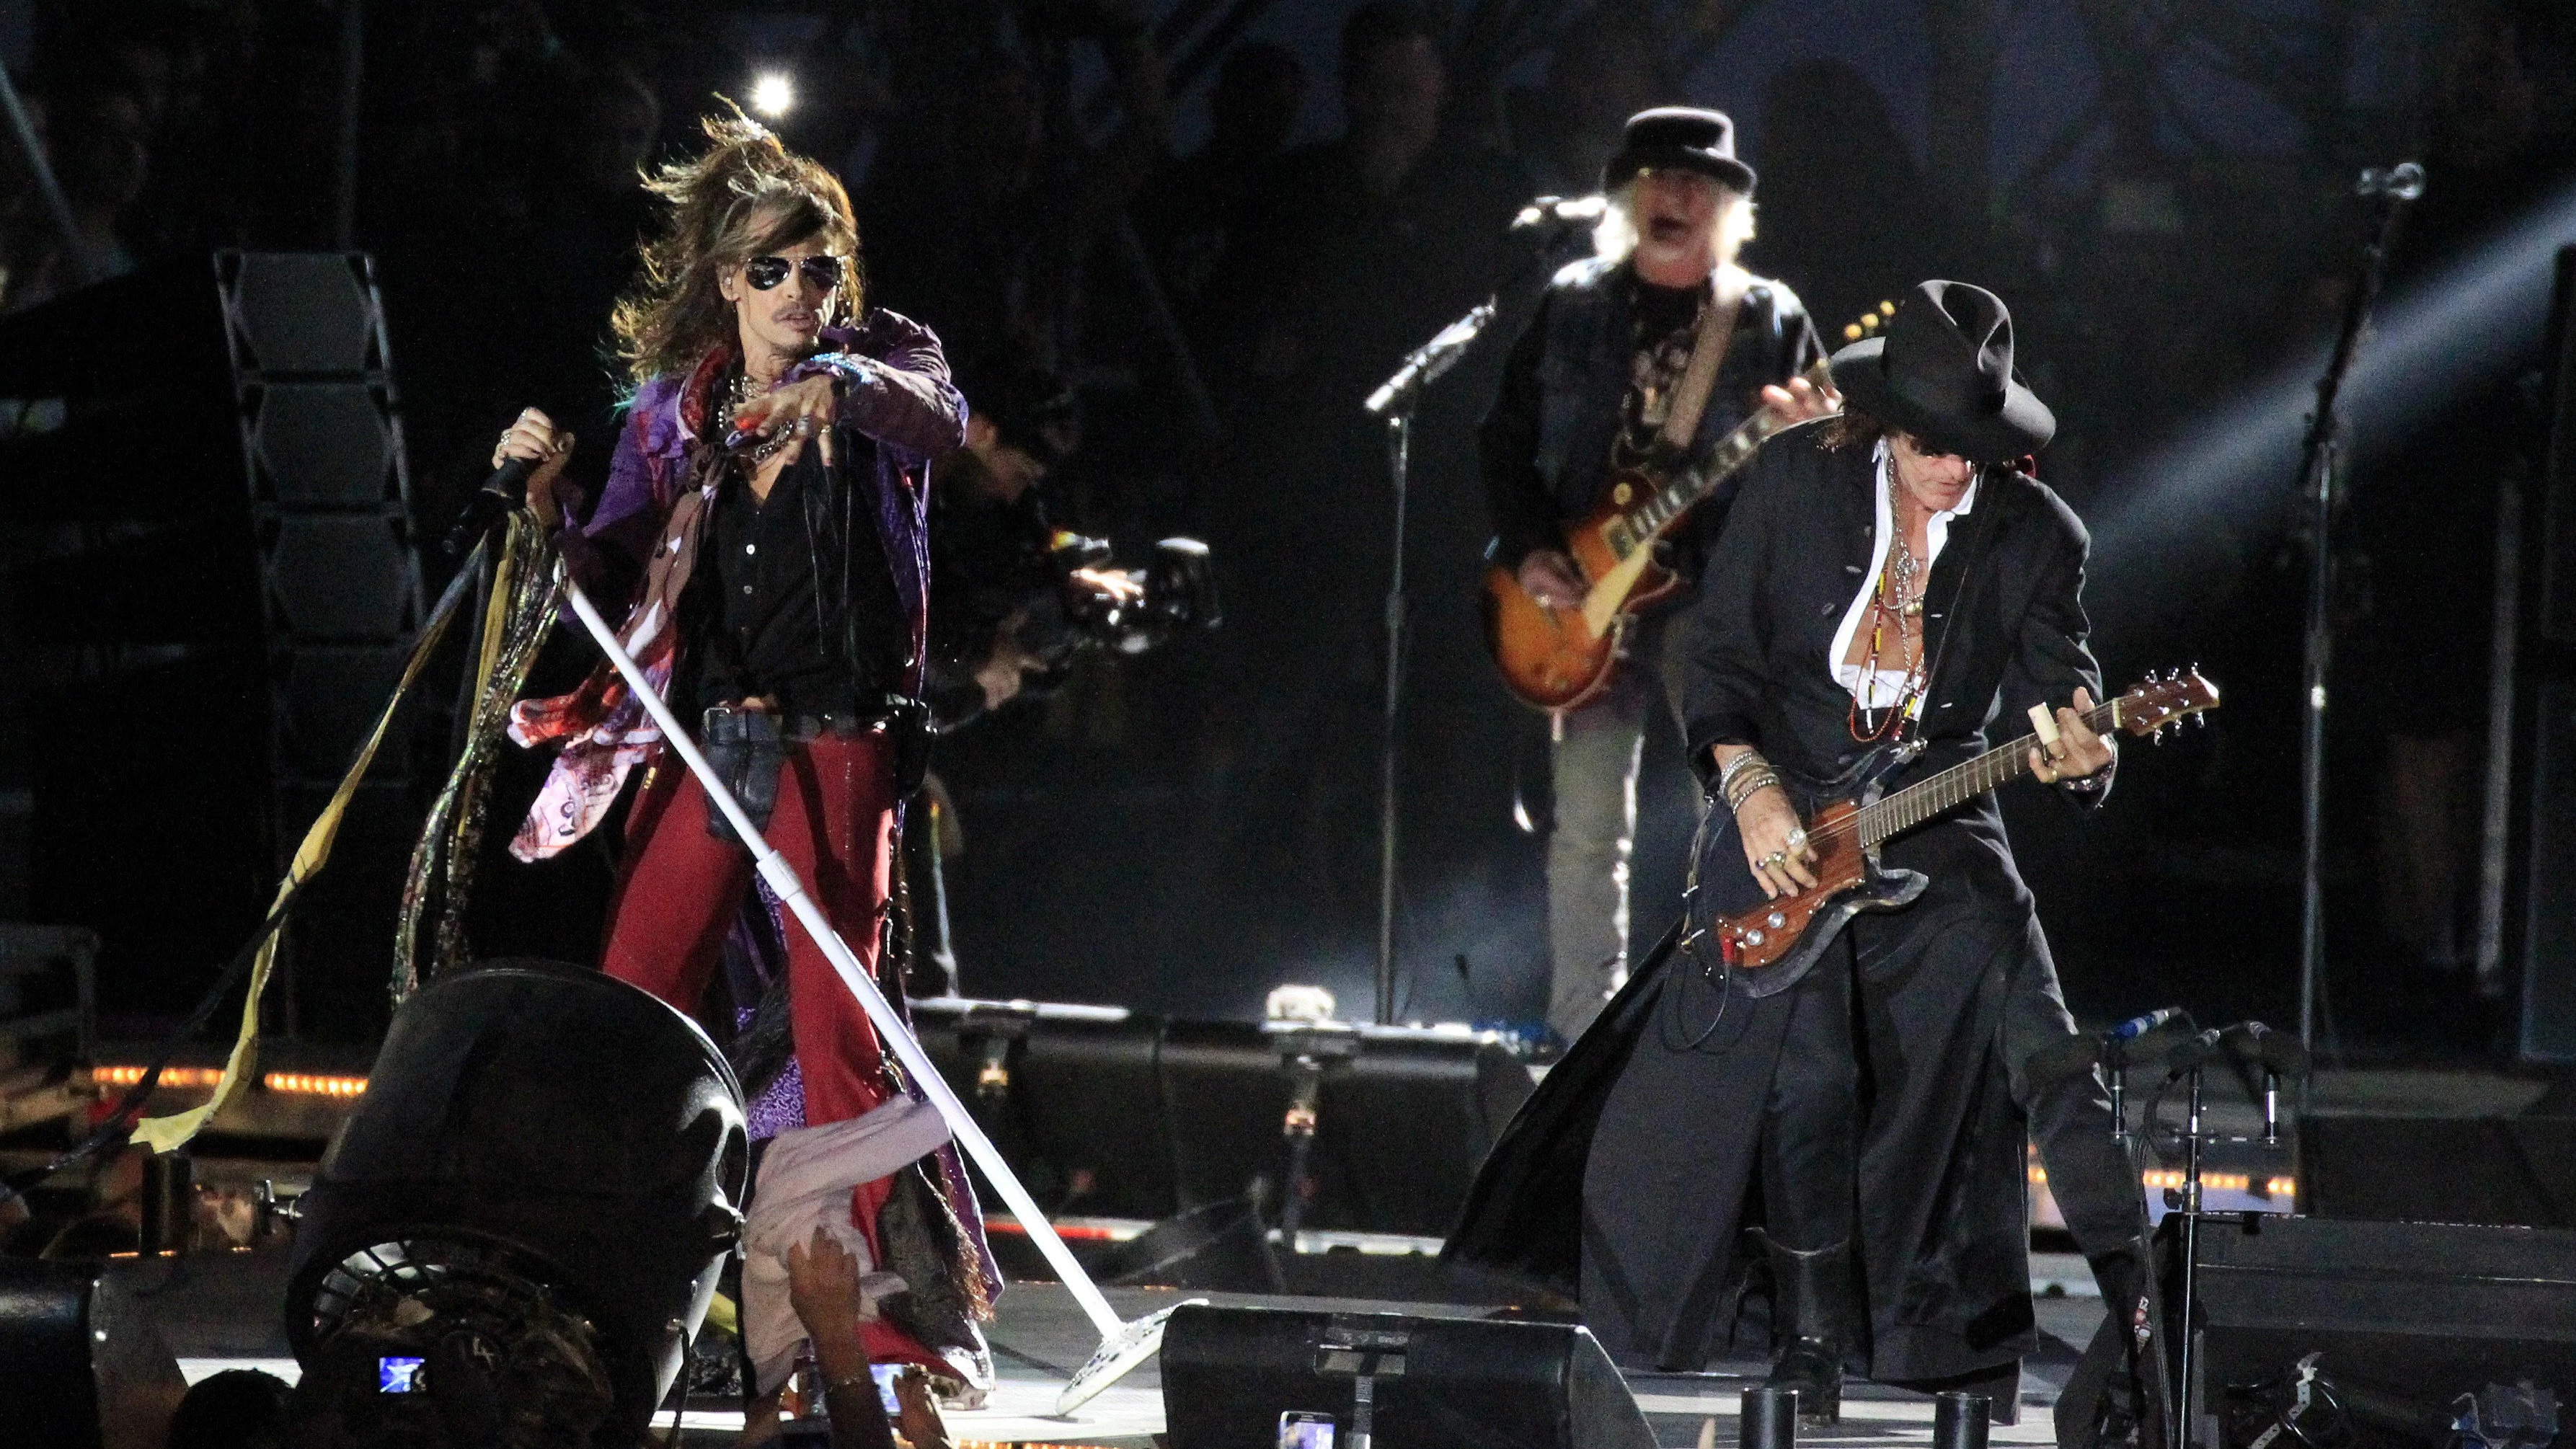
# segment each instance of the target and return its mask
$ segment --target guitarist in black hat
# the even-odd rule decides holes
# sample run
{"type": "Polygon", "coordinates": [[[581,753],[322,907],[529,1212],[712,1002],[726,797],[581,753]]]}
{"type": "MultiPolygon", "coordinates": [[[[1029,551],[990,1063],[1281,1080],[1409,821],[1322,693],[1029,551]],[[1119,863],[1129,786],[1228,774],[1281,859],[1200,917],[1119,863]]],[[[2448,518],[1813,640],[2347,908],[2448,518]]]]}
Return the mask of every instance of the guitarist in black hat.
{"type": "MultiPolygon", "coordinates": [[[[1798,1387],[1804,1417],[1831,1422],[1847,1360],[1880,1382],[1989,1392],[1998,1419],[2013,1417],[2020,1358],[2035,1345],[2026,1260],[2025,1140],[2036,1144],[2057,1201],[2112,1304],[2134,1303],[2141,1281],[2142,1204],[2095,1075],[2040,1070],[2074,1035],[2048,949],[1989,794],[1887,840],[1883,864],[1929,881],[1909,906],[1854,918],[1801,978],[1729,969],[1706,946],[1674,959],[1593,1135],[1584,1184],[1582,1294],[1587,1321],[1623,1362],[1698,1369],[1720,1339],[1730,1292],[1760,1251],[1774,1281],[1774,1381],[1798,1387]]],[[[2075,514],[2020,462],[2050,440],[2055,420],[2012,371],[2012,322],[1998,297],[1965,283],[1929,281],[1905,298],[1882,336],[1842,349],[1831,363],[1844,414],[1776,436],[1751,467],[1703,575],[1681,680],[1688,743],[1711,800],[1694,870],[1693,926],[1811,883],[1816,855],[1801,824],[1875,768],[1890,789],[1977,754],[1996,720],[2015,733],[2035,705],[2052,711],[2030,771],[2072,803],[2099,805],[2115,765],[2111,747],[2077,717],[2100,687],[2080,595],[2089,540],[2075,514]]]]}
{"type": "MultiPolygon", "coordinates": [[[[1735,157],[1731,120],[1716,110],[1665,106],[1632,116],[1601,180],[1609,208],[1596,238],[1597,257],[1561,269],[1511,352],[1499,396],[1480,428],[1480,458],[1497,535],[1490,553],[1547,610],[1579,612],[1586,586],[1566,552],[1565,528],[1630,478],[1648,478],[1701,456],[1756,408],[1768,406],[1789,420],[1817,415],[1831,404],[1798,374],[1822,354],[1805,309],[1784,283],[1748,276],[1734,259],[1752,231],[1753,170],[1735,157]]],[[[1670,625],[1687,604],[1687,582],[1724,515],[1724,495],[1705,501],[1657,553],[1683,576],[1686,589],[1640,622],[1606,691],[1554,714],[1554,814],[1547,861],[1552,970],[1548,1023],[1563,1038],[1577,1037],[1626,977],[1627,861],[1633,844],[1638,757],[1649,707],[1671,694],[1670,625]]]]}

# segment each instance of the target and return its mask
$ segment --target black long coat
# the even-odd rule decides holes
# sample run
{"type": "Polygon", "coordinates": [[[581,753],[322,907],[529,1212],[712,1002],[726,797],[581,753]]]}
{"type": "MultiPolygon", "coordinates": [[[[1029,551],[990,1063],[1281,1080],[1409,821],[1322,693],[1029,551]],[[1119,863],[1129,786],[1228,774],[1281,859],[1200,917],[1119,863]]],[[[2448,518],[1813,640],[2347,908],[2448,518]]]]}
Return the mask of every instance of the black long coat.
{"type": "MultiPolygon", "coordinates": [[[[1856,974],[1865,1085],[1857,1199],[1869,1369],[1879,1381],[1925,1380],[1996,1369],[2030,1348],[2021,1065],[2038,1046],[2072,1031],[2042,936],[1991,798],[1982,798],[1887,843],[1884,863],[1930,877],[1924,896],[1902,911],[1856,919],[1817,969],[1856,974]]],[[[1718,1349],[1747,1256],[1741,1228],[1760,1219],[1756,1147],[1792,993],[1758,1000],[1688,957],[1660,950],[1548,1080],[1495,1150],[1448,1250],[1452,1259],[1580,1289],[1587,1322],[1623,1363],[1697,1369],[1718,1349]]],[[[1812,425],[1774,439],[1751,470],[1701,587],[1684,690],[1692,757],[1703,766],[1710,743],[1757,743],[1807,813],[1866,751],[1849,737],[1846,694],[1829,674],[1830,641],[1866,574],[1874,539],[1875,469],[1868,448],[1827,451],[1812,425]]],[[[2010,737],[2031,703],[2066,704],[2078,683],[2100,694],[2080,599],[2087,535],[2055,493],[2022,475],[1990,469],[1933,568],[1925,598],[1931,673],[1923,755],[1889,783],[1892,789],[1983,750],[1990,722],[2010,737]]],[[[1724,911],[1759,900],[1730,823],[1721,820],[1704,855],[1702,887],[1724,911]]],[[[2091,1132],[2059,1109],[2054,1131],[2091,1132]]]]}

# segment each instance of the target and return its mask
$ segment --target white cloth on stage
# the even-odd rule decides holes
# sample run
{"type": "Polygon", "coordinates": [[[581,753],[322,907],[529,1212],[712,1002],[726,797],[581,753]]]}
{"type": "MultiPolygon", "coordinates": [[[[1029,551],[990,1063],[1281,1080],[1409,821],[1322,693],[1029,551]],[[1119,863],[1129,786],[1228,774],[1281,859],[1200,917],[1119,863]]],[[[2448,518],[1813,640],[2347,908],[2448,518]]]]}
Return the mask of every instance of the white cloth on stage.
{"type": "Polygon", "coordinates": [[[875,1318],[877,1301],[908,1287],[897,1274],[878,1270],[863,1234],[851,1219],[851,1195],[855,1186],[886,1177],[947,1143],[950,1131],[934,1106],[899,1095],[859,1117],[821,1126],[788,1130],[771,1139],[762,1162],[744,1235],[741,1317],[745,1351],[755,1368],[758,1393],[774,1392],[793,1371],[797,1350],[809,1337],[789,1301],[787,1255],[790,1248],[808,1243],[817,1227],[858,1259],[863,1318],[875,1318]]]}

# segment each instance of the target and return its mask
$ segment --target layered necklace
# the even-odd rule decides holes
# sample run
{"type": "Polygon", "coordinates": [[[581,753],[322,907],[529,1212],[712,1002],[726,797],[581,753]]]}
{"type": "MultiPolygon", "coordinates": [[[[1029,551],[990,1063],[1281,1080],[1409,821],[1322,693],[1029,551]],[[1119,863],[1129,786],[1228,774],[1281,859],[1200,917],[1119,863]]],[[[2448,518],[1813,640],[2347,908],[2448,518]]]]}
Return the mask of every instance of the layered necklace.
{"type": "MultiPolygon", "coordinates": [[[[729,386],[723,426],[730,433],[734,413],[767,390],[756,384],[746,369],[736,369],[729,386]]],[[[751,471],[756,472],[760,465],[796,440],[792,431],[782,429],[772,436],[767,437],[735,456],[751,471]]]]}
{"type": "Polygon", "coordinates": [[[1847,717],[1848,732],[1857,743],[1876,743],[1898,732],[1927,685],[1922,627],[1923,589],[1917,582],[1925,570],[1910,548],[1902,513],[1903,496],[1894,458],[1888,464],[1891,535],[1887,558],[1872,595],[1869,622],[1869,640],[1847,717]],[[1904,676],[1893,699],[1882,714],[1862,704],[1874,692],[1883,662],[1891,653],[1904,663],[1904,676]]]}

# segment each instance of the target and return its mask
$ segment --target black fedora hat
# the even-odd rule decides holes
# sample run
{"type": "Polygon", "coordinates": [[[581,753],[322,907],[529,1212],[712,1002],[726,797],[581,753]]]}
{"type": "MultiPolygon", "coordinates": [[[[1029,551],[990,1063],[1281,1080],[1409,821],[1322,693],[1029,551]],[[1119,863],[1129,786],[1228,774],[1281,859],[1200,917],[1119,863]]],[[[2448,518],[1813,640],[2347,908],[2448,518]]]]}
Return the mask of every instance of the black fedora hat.
{"type": "Polygon", "coordinates": [[[1851,406],[1919,439],[1928,448],[1982,462],[2004,461],[2037,452],[2053,437],[2054,414],[2021,382],[2013,367],[2013,331],[2009,311],[1997,295],[1968,283],[1934,280],[1921,283],[1898,305],[1883,334],[1843,347],[1830,359],[1833,382],[1851,406]]]}
{"type": "Polygon", "coordinates": [[[1659,107],[1637,113],[1625,123],[1621,146],[1604,168],[1603,191],[1614,190],[1647,168],[1675,168],[1699,172],[1747,196],[1755,190],[1755,171],[1735,157],[1733,123],[1722,111],[1693,107],[1659,107]]]}

